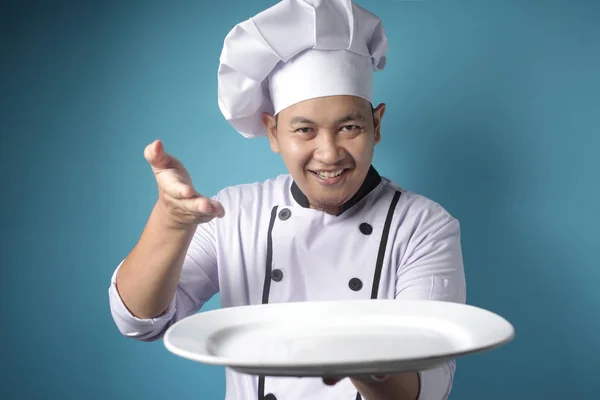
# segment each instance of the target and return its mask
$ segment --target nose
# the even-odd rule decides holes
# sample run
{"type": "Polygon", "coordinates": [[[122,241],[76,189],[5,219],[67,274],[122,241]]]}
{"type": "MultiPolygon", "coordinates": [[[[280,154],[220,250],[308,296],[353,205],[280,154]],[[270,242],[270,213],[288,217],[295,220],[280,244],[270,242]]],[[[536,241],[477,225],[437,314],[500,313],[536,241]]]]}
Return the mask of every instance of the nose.
{"type": "Polygon", "coordinates": [[[316,148],[314,154],[315,160],[325,164],[334,164],[344,159],[345,151],[338,141],[338,137],[335,133],[325,132],[320,132],[316,139],[316,148]]]}

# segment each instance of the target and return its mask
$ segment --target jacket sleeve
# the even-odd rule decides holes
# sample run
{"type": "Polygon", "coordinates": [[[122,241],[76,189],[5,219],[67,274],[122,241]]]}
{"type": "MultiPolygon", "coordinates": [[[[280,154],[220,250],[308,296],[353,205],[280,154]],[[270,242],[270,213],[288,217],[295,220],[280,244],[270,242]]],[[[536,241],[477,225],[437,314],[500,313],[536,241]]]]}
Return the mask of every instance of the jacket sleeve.
{"type": "MultiPolygon", "coordinates": [[[[466,303],[466,287],[461,246],[460,229],[459,222],[437,205],[417,217],[412,221],[407,221],[412,230],[409,242],[403,255],[397,271],[396,292],[396,299],[445,301],[461,303],[466,303]]],[[[447,400],[452,387],[456,366],[455,359],[438,367],[419,372],[421,388],[418,400],[447,400]]]]}
{"type": "Polygon", "coordinates": [[[216,255],[215,225],[214,220],[208,223],[199,224],[188,249],[183,266],[176,292],[168,308],[163,314],[151,319],[140,319],[131,314],[123,302],[115,283],[115,279],[122,262],[117,267],[112,275],[108,292],[111,314],[118,329],[123,335],[142,341],[152,341],[160,339],[168,327],[177,321],[196,312],[214,295],[218,292],[218,275],[216,255]]]}

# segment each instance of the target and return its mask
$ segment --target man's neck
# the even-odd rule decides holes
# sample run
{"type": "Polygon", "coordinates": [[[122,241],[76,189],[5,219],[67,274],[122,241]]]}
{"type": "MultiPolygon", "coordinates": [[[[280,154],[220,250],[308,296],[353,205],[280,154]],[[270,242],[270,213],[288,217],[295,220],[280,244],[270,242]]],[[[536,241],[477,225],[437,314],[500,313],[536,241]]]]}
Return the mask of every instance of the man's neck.
{"type": "Polygon", "coordinates": [[[321,211],[331,215],[339,215],[343,212],[344,206],[342,205],[320,205],[316,204],[312,203],[314,204],[309,204],[309,208],[321,211]]]}
{"type": "Polygon", "coordinates": [[[300,189],[295,182],[292,183],[291,190],[292,196],[300,206],[320,210],[329,214],[336,215],[340,215],[345,211],[349,209],[369,194],[372,190],[378,186],[381,181],[381,177],[372,165],[363,183],[355,195],[345,203],[341,205],[334,205],[336,206],[326,205],[310,204],[309,200],[300,189]]]}

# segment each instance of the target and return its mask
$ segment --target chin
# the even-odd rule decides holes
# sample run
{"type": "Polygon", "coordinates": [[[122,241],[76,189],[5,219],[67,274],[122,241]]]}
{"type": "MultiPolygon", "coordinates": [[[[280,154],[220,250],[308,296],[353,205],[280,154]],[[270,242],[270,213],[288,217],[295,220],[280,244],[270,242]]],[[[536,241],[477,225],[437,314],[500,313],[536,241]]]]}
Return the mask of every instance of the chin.
{"type": "Polygon", "coordinates": [[[327,196],[327,195],[316,196],[312,197],[311,203],[317,208],[338,208],[343,206],[350,198],[346,195],[342,193],[338,193],[340,194],[335,194],[327,196]]]}

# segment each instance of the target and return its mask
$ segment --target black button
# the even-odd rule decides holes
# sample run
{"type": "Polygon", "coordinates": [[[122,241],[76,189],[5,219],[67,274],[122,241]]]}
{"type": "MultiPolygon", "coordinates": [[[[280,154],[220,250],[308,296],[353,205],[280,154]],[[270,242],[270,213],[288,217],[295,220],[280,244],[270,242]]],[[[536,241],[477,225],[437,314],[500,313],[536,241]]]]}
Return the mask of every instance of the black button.
{"type": "Polygon", "coordinates": [[[283,272],[279,269],[275,269],[271,272],[271,276],[274,281],[281,281],[283,277],[283,272]]]}
{"type": "Polygon", "coordinates": [[[291,214],[291,212],[289,209],[285,208],[279,212],[279,218],[284,221],[290,218],[291,214]]]}
{"type": "Polygon", "coordinates": [[[277,400],[276,396],[271,393],[269,393],[263,398],[266,400],[277,400]]]}
{"type": "Polygon", "coordinates": [[[351,290],[356,291],[358,291],[362,289],[363,284],[361,280],[357,278],[352,278],[349,282],[349,284],[348,284],[351,290]]]}
{"type": "Polygon", "coordinates": [[[373,229],[371,225],[367,223],[361,223],[359,227],[359,230],[365,235],[369,235],[372,233],[373,229]]]}

